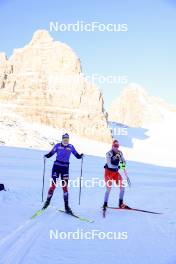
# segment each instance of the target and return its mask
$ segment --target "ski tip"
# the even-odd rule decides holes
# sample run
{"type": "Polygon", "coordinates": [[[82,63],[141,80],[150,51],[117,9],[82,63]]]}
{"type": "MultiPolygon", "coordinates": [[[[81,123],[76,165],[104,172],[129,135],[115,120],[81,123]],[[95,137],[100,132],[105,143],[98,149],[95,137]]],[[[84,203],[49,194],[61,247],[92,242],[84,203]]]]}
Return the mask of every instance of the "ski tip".
{"type": "Polygon", "coordinates": [[[38,216],[42,214],[45,209],[41,208],[43,209],[40,209],[33,214],[30,218],[30,219],[34,219],[38,216]]]}

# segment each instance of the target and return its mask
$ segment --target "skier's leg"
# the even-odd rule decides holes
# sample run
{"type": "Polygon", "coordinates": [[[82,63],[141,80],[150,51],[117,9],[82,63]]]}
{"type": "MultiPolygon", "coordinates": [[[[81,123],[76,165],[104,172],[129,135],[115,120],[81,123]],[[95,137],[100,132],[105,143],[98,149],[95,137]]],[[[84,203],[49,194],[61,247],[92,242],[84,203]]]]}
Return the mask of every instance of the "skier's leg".
{"type": "Polygon", "coordinates": [[[123,202],[124,198],[125,188],[123,184],[123,179],[120,173],[118,171],[118,181],[120,186],[119,201],[119,207],[123,209],[125,209],[130,208],[125,204],[123,202]]]}
{"type": "Polygon", "coordinates": [[[63,196],[64,202],[67,202],[68,204],[68,197],[69,199],[68,190],[68,175],[63,175],[62,178],[61,184],[62,182],[63,196]]]}
{"type": "Polygon", "coordinates": [[[47,199],[46,200],[44,204],[43,209],[46,209],[49,205],[55,189],[56,187],[56,180],[58,177],[58,173],[57,166],[53,165],[52,172],[52,183],[48,191],[47,199]]]}
{"type": "Polygon", "coordinates": [[[106,191],[104,197],[104,202],[103,207],[105,210],[108,205],[109,196],[111,189],[110,187],[106,187],[106,191]]]}
{"type": "Polygon", "coordinates": [[[56,181],[57,177],[52,177],[52,183],[48,191],[48,195],[47,198],[51,199],[51,197],[52,197],[56,187],[56,181]]]}
{"type": "Polygon", "coordinates": [[[116,176],[117,174],[116,182],[117,186],[121,187],[120,188],[119,199],[119,206],[120,208],[123,203],[124,196],[125,190],[124,186],[123,185],[123,179],[120,173],[118,171],[117,173],[116,176]]]}
{"type": "Polygon", "coordinates": [[[65,211],[69,213],[72,213],[71,208],[69,206],[69,199],[68,188],[69,172],[69,168],[67,167],[63,167],[62,169],[61,176],[61,180],[63,181],[61,181],[63,192],[63,196],[65,207],[65,211]]]}
{"type": "Polygon", "coordinates": [[[106,185],[106,191],[104,197],[104,202],[103,207],[105,210],[108,205],[109,195],[111,190],[112,184],[112,179],[110,171],[109,172],[106,168],[105,171],[104,178],[106,185]]]}
{"type": "Polygon", "coordinates": [[[125,188],[121,186],[120,188],[119,199],[119,207],[121,207],[123,203],[124,196],[125,190],[125,188]]]}

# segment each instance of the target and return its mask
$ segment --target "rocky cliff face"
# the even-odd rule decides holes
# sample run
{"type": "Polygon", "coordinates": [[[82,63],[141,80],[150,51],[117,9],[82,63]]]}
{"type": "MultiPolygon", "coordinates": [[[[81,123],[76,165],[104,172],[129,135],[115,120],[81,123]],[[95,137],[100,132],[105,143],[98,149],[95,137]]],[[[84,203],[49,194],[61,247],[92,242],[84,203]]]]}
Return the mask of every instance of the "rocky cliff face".
{"type": "Polygon", "coordinates": [[[176,114],[176,107],[169,105],[165,101],[155,97],[149,96],[144,88],[139,85],[135,84],[131,84],[125,87],[120,97],[114,100],[111,104],[109,108],[109,120],[125,124],[134,127],[146,127],[150,124],[156,123],[160,123],[165,120],[170,116],[176,114]]]}
{"type": "Polygon", "coordinates": [[[8,61],[4,53],[0,53],[0,97],[1,111],[11,111],[25,118],[26,121],[48,125],[57,128],[64,128],[75,134],[96,140],[110,142],[111,138],[111,134],[107,124],[106,116],[104,112],[102,95],[96,86],[89,82],[84,76],[81,71],[81,67],[79,59],[69,46],[58,41],[54,41],[47,31],[43,30],[35,32],[30,43],[23,48],[15,49],[12,56],[8,61]]]}

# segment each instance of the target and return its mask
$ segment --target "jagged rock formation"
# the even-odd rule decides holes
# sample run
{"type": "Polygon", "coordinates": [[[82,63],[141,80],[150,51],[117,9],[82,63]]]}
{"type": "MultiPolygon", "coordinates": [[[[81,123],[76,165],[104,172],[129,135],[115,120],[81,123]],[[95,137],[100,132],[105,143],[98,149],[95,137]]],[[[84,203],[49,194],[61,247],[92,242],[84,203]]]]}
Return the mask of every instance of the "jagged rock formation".
{"type": "Polygon", "coordinates": [[[15,49],[12,57],[8,60],[4,53],[0,53],[0,97],[1,111],[11,111],[23,117],[29,122],[35,122],[47,125],[56,128],[65,128],[69,131],[78,135],[97,140],[106,142],[110,142],[111,138],[111,133],[108,127],[105,113],[103,107],[103,100],[102,95],[97,87],[88,81],[81,72],[81,65],[79,59],[69,46],[58,41],[54,41],[46,30],[40,30],[35,32],[30,43],[23,48],[15,49]]]}

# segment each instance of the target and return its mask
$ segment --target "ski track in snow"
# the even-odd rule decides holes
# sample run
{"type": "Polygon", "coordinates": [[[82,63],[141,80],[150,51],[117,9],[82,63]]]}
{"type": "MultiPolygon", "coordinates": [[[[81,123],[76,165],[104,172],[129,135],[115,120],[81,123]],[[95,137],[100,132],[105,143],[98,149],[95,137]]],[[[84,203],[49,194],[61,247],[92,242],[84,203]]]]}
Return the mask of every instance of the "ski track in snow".
{"type": "Polygon", "coordinates": [[[41,234],[41,232],[44,228],[48,221],[52,219],[56,213],[57,212],[52,212],[52,214],[47,216],[47,221],[43,221],[39,215],[36,219],[32,219],[28,220],[23,224],[18,227],[9,235],[4,238],[3,239],[0,243],[0,252],[4,253],[1,253],[0,264],[20,264],[25,262],[25,260],[24,259],[29,252],[32,246],[34,246],[36,239],[38,239],[41,234]]]}
{"type": "MultiPolygon", "coordinates": [[[[126,264],[153,264],[154,262],[158,264],[176,264],[175,244],[176,230],[175,194],[176,190],[176,174],[174,169],[155,166],[133,162],[128,162],[130,178],[132,182],[132,187],[126,190],[125,200],[129,206],[164,213],[161,215],[155,215],[139,212],[132,211],[108,210],[106,218],[104,220],[100,208],[102,204],[105,190],[99,187],[82,189],[81,206],[78,206],[78,188],[70,188],[70,201],[73,211],[81,216],[86,217],[95,221],[94,223],[86,223],[72,217],[56,212],[56,208],[63,208],[63,203],[62,192],[60,188],[57,189],[52,200],[53,207],[48,208],[44,213],[32,220],[30,218],[41,205],[39,202],[41,198],[42,163],[38,156],[42,158],[43,153],[32,150],[16,149],[9,152],[9,148],[2,148],[3,161],[0,169],[1,179],[10,190],[6,192],[0,192],[0,204],[3,214],[0,215],[0,234],[2,238],[0,242],[0,264],[38,264],[42,263],[47,264],[94,264],[98,263],[105,264],[109,263],[126,264]],[[79,228],[85,231],[98,230],[105,232],[113,231],[118,232],[128,231],[128,240],[51,240],[49,236],[50,229],[61,231],[75,231],[79,228]],[[15,159],[9,158],[15,151],[15,159]]],[[[104,159],[97,157],[86,156],[83,168],[84,179],[89,179],[93,177],[103,179],[103,169],[104,159]]],[[[80,162],[75,159],[71,160],[70,178],[73,179],[79,176],[80,168],[80,162]]],[[[113,187],[110,197],[109,206],[116,206],[118,201],[118,191],[113,187]]],[[[52,160],[47,160],[45,198],[48,187],[52,160]]]]}

